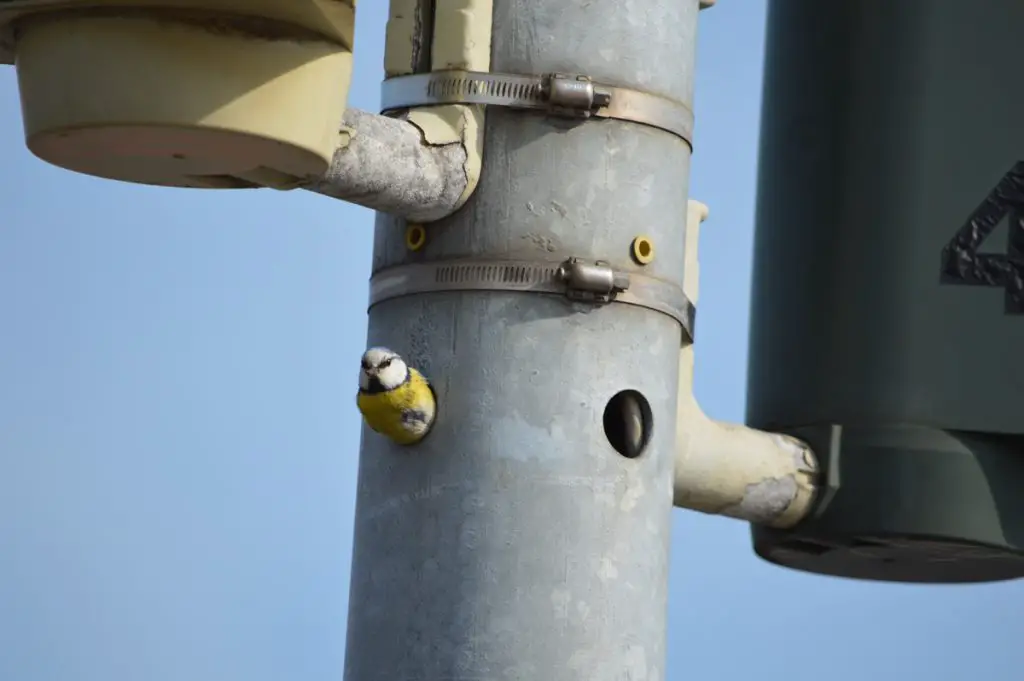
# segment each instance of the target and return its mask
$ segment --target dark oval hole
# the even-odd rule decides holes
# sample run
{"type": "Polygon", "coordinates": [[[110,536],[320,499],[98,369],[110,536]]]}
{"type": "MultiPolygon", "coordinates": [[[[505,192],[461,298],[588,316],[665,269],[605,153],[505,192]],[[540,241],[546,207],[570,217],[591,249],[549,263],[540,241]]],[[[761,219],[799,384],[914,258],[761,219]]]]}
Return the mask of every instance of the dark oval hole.
{"type": "Polygon", "coordinates": [[[626,458],[637,458],[642,454],[649,441],[653,425],[653,419],[649,403],[642,394],[634,390],[625,390],[614,395],[606,406],[603,417],[604,431],[609,442],[616,451],[626,458]]]}

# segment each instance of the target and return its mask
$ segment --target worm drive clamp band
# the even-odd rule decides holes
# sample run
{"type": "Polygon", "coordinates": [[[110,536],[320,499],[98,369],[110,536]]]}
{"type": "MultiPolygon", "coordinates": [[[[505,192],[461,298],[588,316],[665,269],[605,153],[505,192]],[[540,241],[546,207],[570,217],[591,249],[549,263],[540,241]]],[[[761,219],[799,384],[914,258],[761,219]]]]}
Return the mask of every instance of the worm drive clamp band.
{"type": "Polygon", "coordinates": [[[571,301],[599,306],[613,303],[630,304],[662,313],[676,320],[682,326],[685,342],[693,342],[695,309],[680,287],[668,281],[640,274],[617,271],[603,261],[587,261],[577,258],[570,258],[562,262],[457,260],[398,266],[384,269],[373,275],[370,282],[370,307],[390,299],[424,293],[459,291],[496,291],[563,295],[571,301]]]}
{"type": "Polygon", "coordinates": [[[680,137],[692,148],[694,118],[692,110],[683,103],[647,92],[597,83],[583,75],[551,74],[537,76],[451,70],[400,76],[384,80],[382,87],[382,113],[404,109],[447,104],[478,104],[541,111],[551,115],[567,118],[584,119],[591,117],[608,118],[634,122],[658,128],[680,137]]]}

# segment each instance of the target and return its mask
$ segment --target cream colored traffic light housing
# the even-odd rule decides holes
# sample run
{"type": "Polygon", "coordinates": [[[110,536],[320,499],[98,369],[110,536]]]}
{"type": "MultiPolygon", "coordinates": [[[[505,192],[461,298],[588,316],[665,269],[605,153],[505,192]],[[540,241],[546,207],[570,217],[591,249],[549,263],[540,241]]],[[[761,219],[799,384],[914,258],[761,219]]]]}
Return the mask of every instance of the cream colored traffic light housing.
{"type": "Polygon", "coordinates": [[[0,4],[0,61],[16,65],[27,146],[38,158],[72,171],[134,183],[201,188],[294,187],[325,172],[338,145],[339,129],[351,79],[355,0],[13,0],[0,4]]]}

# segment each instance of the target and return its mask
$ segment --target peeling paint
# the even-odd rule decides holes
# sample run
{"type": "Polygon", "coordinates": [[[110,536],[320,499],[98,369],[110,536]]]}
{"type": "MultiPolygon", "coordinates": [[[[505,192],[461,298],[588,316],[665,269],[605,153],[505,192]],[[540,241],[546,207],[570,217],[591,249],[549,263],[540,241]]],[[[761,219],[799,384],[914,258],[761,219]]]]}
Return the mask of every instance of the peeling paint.
{"type": "Polygon", "coordinates": [[[422,129],[404,120],[350,109],[345,112],[342,125],[343,141],[335,152],[330,168],[324,176],[305,185],[305,189],[419,222],[430,222],[445,216],[457,209],[468,187],[466,171],[467,157],[464,147],[458,143],[435,145],[424,144],[422,129]]]}
{"type": "Polygon", "coordinates": [[[793,477],[772,478],[747,485],[743,499],[737,506],[730,506],[723,509],[722,514],[742,518],[753,522],[767,524],[774,521],[785,512],[796,499],[799,487],[793,477]]]}
{"type": "Polygon", "coordinates": [[[630,511],[635,508],[640,499],[643,497],[646,491],[642,479],[637,478],[628,482],[626,490],[622,497],[619,508],[623,511],[630,511]]]}
{"type": "Polygon", "coordinates": [[[555,616],[560,619],[564,619],[568,618],[569,610],[569,606],[571,602],[571,595],[568,591],[556,589],[551,593],[551,600],[555,616]]]}
{"type": "Polygon", "coordinates": [[[646,652],[645,648],[639,645],[630,645],[626,648],[623,660],[625,675],[625,681],[648,681],[648,668],[646,652]]]}
{"type": "Polygon", "coordinates": [[[385,77],[394,77],[413,73],[418,50],[419,32],[417,4],[418,0],[391,0],[385,34],[384,65],[385,77]]]}
{"type": "Polygon", "coordinates": [[[791,436],[779,434],[775,434],[774,438],[779,449],[790,452],[794,469],[813,474],[817,471],[817,465],[812,452],[807,444],[791,436]]]}
{"type": "MultiPolygon", "coordinates": [[[[478,185],[481,173],[484,138],[485,107],[481,105],[448,105],[410,109],[405,118],[421,131],[425,145],[446,147],[457,144],[461,147],[461,178],[447,178],[447,185],[461,187],[456,200],[440,209],[423,209],[431,218],[419,220],[427,223],[448,216],[466,203],[478,185]]],[[[435,4],[430,69],[435,70],[462,69],[486,72],[490,70],[490,60],[493,0],[448,0],[435,4]]],[[[391,0],[385,42],[385,73],[389,77],[413,74],[422,46],[419,0],[391,0]]],[[[403,217],[410,218],[405,213],[395,213],[403,217]]]]}
{"type": "Polygon", "coordinates": [[[482,164],[483,127],[484,107],[480,105],[453,105],[435,107],[428,109],[414,109],[409,112],[407,119],[422,131],[425,142],[430,145],[439,145],[460,144],[465,155],[465,160],[462,167],[464,187],[452,210],[456,210],[466,202],[479,182],[482,164]]]}
{"type": "Polygon", "coordinates": [[[611,581],[617,579],[619,573],[615,564],[609,557],[602,557],[597,572],[597,574],[600,579],[605,582],[611,581]]]}
{"type": "MultiPolygon", "coordinates": [[[[529,241],[534,246],[540,250],[548,252],[554,252],[558,250],[553,238],[548,236],[534,233],[529,233],[522,236],[522,239],[529,241]]],[[[531,212],[535,212],[532,206],[528,206],[528,208],[531,212]]]]}

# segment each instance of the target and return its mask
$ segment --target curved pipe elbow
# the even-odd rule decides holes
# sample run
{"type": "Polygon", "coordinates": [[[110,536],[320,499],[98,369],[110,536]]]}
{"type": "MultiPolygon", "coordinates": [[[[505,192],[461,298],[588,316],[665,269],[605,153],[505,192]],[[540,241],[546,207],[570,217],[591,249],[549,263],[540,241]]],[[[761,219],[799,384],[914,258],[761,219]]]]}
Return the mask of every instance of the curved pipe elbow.
{"type": "MultiPolygon", "coordinates": [[[[810,447],[796,438],[712,420],[702,410],[693,393],[694,347],[691,343],[680,350],[680,357],[673,501],[675,506],[717,515],[722,515],[780,528],[792,527],[810,512],[815,498],[819,463],[810,447]]],[[[691,302],[696,305],[699,293],[698,237],[701,224],[709,215],[708,207],[701,202],[689,200],[685,240],[686,258],[684,289],[691,302]]]]}
{"type": "Polygon", "coordinates": [[[677,446],[674,477],[673,505],[706,513],[731,517],[778,528],[792,527],[810,512],[816,495],[817,461],[809,446],[793,437],[760,431],[741,425],[720,422],[706,417],[690,393],[679,397],[689,404],[681,405],[677,421],[677,446]]]}
{"type": "MultiPolygon", "coordinates": [[[[461,142],[430,144],[422,127],[414,120],[379,115],[353,109],[345,111],[341,133],[342,143],[335,153],[329,170],[324,176],[304,185],[304,189],[401,217],[413,222],[429,222],[449,215],[460,207],[476,184],[470,181],[474,164],[461,142]]],[[[477,177],[480,165],[475,164],[477,177]]]]}
{"type": "MultiPolygon", "coordinates": [[[[307,183],[303,188],[422,224],[437,221],[454,213],[469,200],[479,183],[482,166],[486,112],[484,106],[455,104],[407,109],[399,115],[386,116],[353,110],[346,111],[341,128],[341,141],[326,175],[307,183]]],[[[458,69],[489,71],[493,0],[446,0],[442,3],[419,0],[391,0],[385,47],[385,76],[391,78],[419,72],[458,69]]]]}

